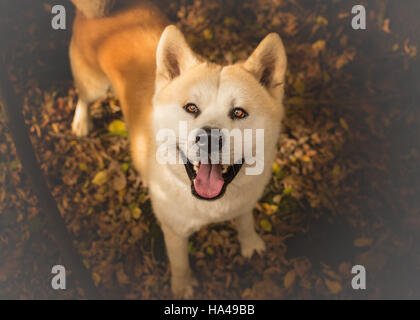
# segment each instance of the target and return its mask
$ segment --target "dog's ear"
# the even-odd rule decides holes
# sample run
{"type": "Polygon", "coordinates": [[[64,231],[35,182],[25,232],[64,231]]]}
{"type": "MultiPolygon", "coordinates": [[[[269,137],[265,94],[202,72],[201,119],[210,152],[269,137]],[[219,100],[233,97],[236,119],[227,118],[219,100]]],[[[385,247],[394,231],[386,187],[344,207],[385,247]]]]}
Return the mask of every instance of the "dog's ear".
{"type": "Polygon", "coordinates": [[[171,25],[166,27],[161,36],[157,49],[156,57],[157,69],[156,80],[158,84],[166,83],[177,77],[191,67],[199,63],[200,59],[190,48],[180,30],[175,25],[171,25]]]}
{"type": "Polygon", "coordinates": [[[281,39],[277,33],[269,33],[260,43],[244,64],[244,68],[253,74],[257,79],[269,92],[275,99],[281,99],[283,95],[285,75],[287,64],[287,59],[285,49],[281,39]]]}

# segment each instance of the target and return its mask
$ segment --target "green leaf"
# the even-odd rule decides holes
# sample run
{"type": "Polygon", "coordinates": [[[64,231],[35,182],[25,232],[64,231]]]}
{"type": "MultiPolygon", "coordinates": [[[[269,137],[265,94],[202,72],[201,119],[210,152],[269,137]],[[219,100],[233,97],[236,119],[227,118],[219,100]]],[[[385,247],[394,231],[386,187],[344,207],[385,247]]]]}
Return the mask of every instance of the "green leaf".
{"type": "Polygon", "coordinates": [[[303,95],[305,91],[305,83],[299,78],[297,78],[293,85],[294,88],[298,95],[303,95]]]}
{"type": "Polygon", "coordinates": [[[289,195],[293,192],[293,188],[292,187],[288,187],[283,190],[283,195],[289,195]]]}
{"type": "Polygon", "coordinates": [[[189,241],[188,244],[187,249],[190,254],[193,254],[195,251],[195,249],[192,241],[189,241]]]}
{"type": "Polygon", "coordinates": [[[236,19],[232,17],[225,17],[224,20],[224,25],[228,27],[232,25],[236,22],[236,19]]]}
{"type": "Polygon", "coordinates": [[[124,122],[120,120],[115,120],[111,122],[108,127],[108,130],[111,135],[114,135],[126,137],[128,136],[128,134],[126,126],[124,122]]]}
{"type": "Polygon", "coordinates": [[[283,170],[277,162],[274,162],[272,166],[272,170],[273,174],[277,179],[282,180],[284,178],[285,174],[284,170],[283,170]]]}
{"type": "Polygon", "coordinates": [[[212,255],[215,253],[213,248],[209,246],[206,248],[206,250],[207,254],[212,255]]]}
{"type": "Polygon", "coordinates": [[[209,29],[205,29],[203,32],[203,36],[207,41],[211,41],[213,38],[213,34],[211,30],[209,29]]]}
{"type": "Polygon", "coordinates": [[[136,220],[140,218],[142,211],[139,207],[135,207],[132,211],[132,217],[136,220]]]}
{"type": "Polygon", "coordinates": [[[136,207],[137,206],[135,202],[131,202],[129,206],[129,208],[132,212],[136,207]]]}
{"type": "Polygon", "coordinates": [[[128,163],[123,163],[121,167],[121,168],[123,172],[127,172],[130,166],[130,164],[128,163]]]}
{"type": "Polygon", "coordinates": [[[339,165],[337,164],[335,164],[333,168],[333,172],[332,170],[333,175],[338,176],[340,174],[341,170],[339,165]]]}
{"type": "Polygon", "coordinates": [[[108,180],[108,176],[107,171],[103,170],[105,171],[100,171],[97,173],[92,181],[92,183],[99,186],[105,184],[108,180]]]}
{"type": "Polygon", "coordinates": [[[13,170],[19,167],[20,166],[20,162],[19,160],[15,160],[11,162],[9,166],[10,170],[13,170]]]}
{"type": "Polygon", "coordinates": [[[284,195],[284,196],[281,200],[280,204],[279,205],[278,215],[281,216],[286,216],[291,214],[295,212],[298,208],[298,203],[296,199],[293,196],[289,195],[284,195]]]}
{"type": "Polygon", "coordinates": [[[260,221],[260,225],[263,230],[267,232],[271,232],[272,230],[272,224],[267,219],[263,219],[260,221]]]}

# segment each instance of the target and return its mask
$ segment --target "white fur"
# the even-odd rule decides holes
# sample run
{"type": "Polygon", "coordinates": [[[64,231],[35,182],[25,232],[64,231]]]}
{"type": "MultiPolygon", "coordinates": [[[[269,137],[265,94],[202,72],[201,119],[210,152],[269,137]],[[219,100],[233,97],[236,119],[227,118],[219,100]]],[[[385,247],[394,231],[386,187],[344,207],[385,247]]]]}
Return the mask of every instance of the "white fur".
{"type": "Polygon", "coordinates": [[[80,99],[79,100],[76,107],[76,108],[72,124],[72,130],[75,135],[79,137],[82,137],[87,136],[90,130],[91,125],[90,123],[90,119],[88,109],[88,105],[85,103],[80,99]]]}
{"type": "Polygon", "coordinates": [[[152,123],[155,136],[160,129],[170,129],[178,133],[179,121],[187,121],[189,130],[209,126],[231,130],[235,128],[242,130],[247,129],[264,129],[264,155],[259,155],[264,164],[264,169],[260,175],[245,175],[245,163],[234,180],[229,184],[223,197],[212,201],[199,200],[191,194],[191,183],[183,164],[161,164],[156,161],[154,154],[150,154],[149,187],[154,212],[162,226],[172,273],[172,289],[175,294],[182,294],[186,297],[191,297],[196,282],[192,276],[188,260],[187,246],[188,238],[192,233],[211,223],[235,219],[243,257],[250,258],[255,252],[261,254],[265,249],[265,244],[255,231],[252,211],[256,203],[260,198],[271,176],[271,168],[280,131],[280,123],[284,113],[282,104],[283,92],[283,83],[286,65],[286,58],[283,45],[277,34],[269,34],[243,66],[246,70],[236,66],[223,67],[206,64],[190,50],[181,33],[174,27],[167,27],[163,34],[157,50],[157,76],[152,123]],[[244,108],[250,113],[246,119],[232,120],[228,115],[230,110],[237,105],[244,108]],[[199,106],[201,112],[198,117],[194,117],[184,111],[182,106],[191,102],[199,106]],[[267,68],[272,71],[271,77],[259,81],[260,77],[267,74],[267,68]],[[171,64],[175,58],[179,63],[171,64]]]}

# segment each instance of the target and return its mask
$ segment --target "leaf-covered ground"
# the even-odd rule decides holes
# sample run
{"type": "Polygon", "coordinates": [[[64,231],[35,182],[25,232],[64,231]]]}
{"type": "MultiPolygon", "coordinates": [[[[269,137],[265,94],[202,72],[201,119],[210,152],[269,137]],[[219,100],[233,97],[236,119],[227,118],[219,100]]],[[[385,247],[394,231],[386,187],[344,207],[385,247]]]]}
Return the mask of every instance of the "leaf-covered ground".
{"type": "MultiPolygon", "coordinates": [[[[314,299],[420,298],[420,202],[418,196],[420,177],[419,123],[419,24],[417,17],[420,7],[416,1],[406,1],[403,7],[396,1],[365,1],[367,12],[367,31],[358,31],[351,29],[351,1],[307,1],[285,0],[223,1],[178,0],[164,2],[161,9],[183,30],[194,49],[217,63],[231,63],[246,57],[268,32],[277,32],[282,36],[289,58],[285,104],[287,111],[272,180],[255,210],[256,227],[268,246],[266,254],[248,261],[240,256],[236,232],[230,222],[209,226],[191,237],[189,248],[192,268],[200,283],[195,296],[199,299],[314,299]],[[365,265],[367,272],[367,289],[355,291],[351,286],[351,267],[357,264],[365,265]]],[[[71,33],[70,22],[67,31],[53,31],[50,26],[52,2],[19,0],[13,4],[0,2],[0,37],[9,39],[3,45],[1,53],[9,58],[9,72],[19,94],[25,97],[24,113],[39,160],[66,224],[99,291],[107,298],[147,299],[172,298],[169,286],[169,269],[161,232],[151,210],[147,192],[132,166],[127,137],[118,101],[111,97],[95,104],[91,110],[96,129],[86,138],[76,139],[69,130],[77,98],[72,82],[66,51],[71,33]]],[[[81,298],[81,290],[72,286],[63,293],[50,289],[51,266],[61,262],[60,250],[50,236],[28,180],[23,174],[2,112],[0,123],[0,298],[81,298]]],[[[69,3],[61,1],[68,8],[69,20],[73,10],[69,3]]]]}

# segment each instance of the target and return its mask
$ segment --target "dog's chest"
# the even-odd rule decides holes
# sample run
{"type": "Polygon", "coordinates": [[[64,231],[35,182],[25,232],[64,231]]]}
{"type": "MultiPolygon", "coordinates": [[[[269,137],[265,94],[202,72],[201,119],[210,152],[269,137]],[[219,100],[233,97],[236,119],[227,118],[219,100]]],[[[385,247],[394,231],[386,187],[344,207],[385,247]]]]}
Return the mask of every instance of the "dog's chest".
{"type": "Polygon", "coordinates": [[[163,223],[167,224],[180,233],[185,234],[190,234],[209,224],[220,222],[232,219],[239,215],[243,210],[237,201],[227,198],[222,201],[219,200],[206,202],[202,200],[193,199],[189,190],[178,189],[174,190],[168,185],[164,194],[154,188],[156,186],[151,185],[152,202],[154,211],[158,219],[163,223]]]}

